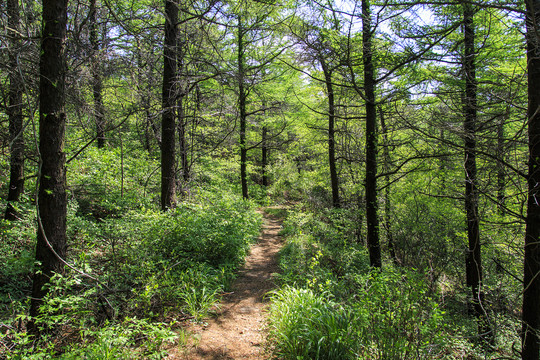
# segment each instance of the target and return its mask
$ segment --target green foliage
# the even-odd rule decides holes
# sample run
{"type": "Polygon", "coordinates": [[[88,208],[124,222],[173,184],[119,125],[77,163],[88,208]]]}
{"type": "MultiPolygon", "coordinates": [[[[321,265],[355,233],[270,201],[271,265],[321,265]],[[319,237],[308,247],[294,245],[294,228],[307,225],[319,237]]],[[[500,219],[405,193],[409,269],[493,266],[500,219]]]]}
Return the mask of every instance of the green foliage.
{"type": "MultiPolygon", "coordinates": [[[[283,288],[273,293],[270,317],[270,329],[271,339],[279,356],[292,359],[328,358],[389,359],[415,359],[450,358],[462,351],[480,356],[483,351],[477,351],[472,343],[463,342],[464,334],[470,338],[475,336],[476,327],[473,320],[460,323],[464,315],[457,316],[453,309],[439,304],[439,294],[433,291],[430,273],[410,268],[397,268],[388,264],[381,270],[371,270],[366,250],[363,245],[352,242],[350,227],[355,225],[343,219],[344,211],[332,211],[315,214],[292,211],[284,223],[282,233],[287,235],[287,241],[280,254],[280,264],[282,272],[278,277],[283,288]],[[325,339],[333,337],[336,348],[327,348],[323,346],[325,339]],[[334,351],[340,355],[333,358],[334,351]],[[342,322],[337,319],[347,319],[342,322]]],[[[503,317],[498,320],[507,330],[498,333],[500,344],[512,330],[512,323],[503,317]]]]}
{"type": "Polygon", "coordinates": [[[163,347],[175,343],[180,336],[170,329],[173,324],[157,323],[151,323],[144,319],[130,318],[125,318],[123,322],[112,326],[106,326],[94,332],[90,331],[85,331],[82,336],[83,346],[74,346],[68,351],[59,357],[61,359],[93,359],[97,360],[106,359],[124,359],[128,358],[137,359],[165,359],[168,355],[163,347]],[[131,351],[129,350],[136,347],[137,351],[131,351]]]}
{"type": "Polygon", "coordinates": [[[317,359],[339,360],[354,359],[354,352],[357,342],[355,337],[352,314],[343,307],[308,289],[298,289],[291,287],[285,287],[271,295],[272,304],[269,311],[270,321],[270,339],[276,344],[275,353],[282,359],[302,359],[306,360],[317,359]]]}
{"type": "Polygon", "coordinates": [[[22,217],[19,221],[10,222],[3,219],[0,219],[0,258],[0,305],[8,304],[14,301],[22,300],[29,288],[27,276],[32,272],[35,257],[34,250],[35,245],[34,241],[36,234],[35,211],[29,209],[26,203],[17,204],[24,209],[22,217]]]}
{"type": "Polygon", "coordinates": [[[218,290],[211,290],[204,286],[201,288],[191,287],[186,289],[186,291],[182,294],[181,298],[185,305],[185,309],[191,314],[192,314],[195,320],[199,321],[208,315],[209,310],[216,305],[219,301],[217,294],[218,290]]]}
{"type": "Polygon", "coordinates": [[[359,351],[360,358],[369,359],[373,358],[408,359],[431,359],[446,340],[443,336],[444,313],[430,296],[428,288],[423,275],[413,271],[388,269],[379,272],[375,270],[364,276],[356,276],[353,281],[349,281],[350,286],[356,288],[353,306],[356,314],[362,347],[359,351]]]}
{"type": "Polygon", "coordinates": [[[247,206],[240,202],[234,202],[226,198],[215,198],[210,200],[205,204],[181,204],[163,220],[172,226],[162,228],[161,223],[156,228],[150,229],[150,233],[154,234],[155,238],[147,237],[148,244],[154,252],[166,258],[189,258],[198,262],[206,262],[215,266],[231,265],[236,266],[241,262],[247,251],[249,246],[259,231],[260,225],[260,215],[249,211],[247,206]]]}
{"type": "Polygon", "coordinates": [[[55,274],[48,286],[48,292],[35,323],[44,333],[43,339],[33,345],[34,339],[18,325],[28,319],[24,311],[26,307],[22,301],[10,303],[17,298],[23,299],[26,293],[17,294],[8,291],[13,287],[28,289],[28,278],[33,266],[33,240],[35,236],[35,228],[30,212],[28,220],[10,223],[2,221],[3,245],[12,252],[1,266],[3,278],[20,276],[19,283],[12,279],[5,283],[3,324],[13,324],[0,340],[5,349],[11,349],[10,358],[18,359],[59,357],[67,359],[86,358],[90,359],[165,358],[164,348],[178,337],[184,343],[186,335],[173,329],[175,319],[193,319],[199,322],[214,309],[220,298],[220,293],[231,285],[237,267],[241,265],[251,243],[259,233],[262,217],[254,211],[252,204],[236,196],[201,190],[172,211],[162,212],[140,204],[135,208],[128,204],[122,210],[122,216],[88,217],[75,199],[71,199],[68,212],[69,224],[68,234],[73,245],[70,250],[70,262],[90,276],[98,279],[100,283],[67,269],[64,275],[55,274]]]}
{"type": "MultiPolygon", "coordinates": [[[[50,358],[71,359],[123,359],[127,357],[137,359],[160,359],[165,357],[164,347],[177,341],[179,334],[171,329],[175,324],[169,323],[150,322],[149,320],[125,317],[113,323],[96,324],[95,303],[104,296],[100,286],[85,286],[81,275],[63,275],[55,274],[47,286],[49,290],[40,307],[40,315],[33,319],[41,334],[40,338],[36,339],[27,333],[11,328],[0,336],[0,342],[10,350],[5,359],[46,359],[50,358]]],[[[19,315],[16,319],[27,320],[25,315],[19,315]]]]}
{"type": "Polygon", "coordinates": [[[264,209],[264,212],[272,216],[279,217],[277,218],[285,219],[287,216],[289,212],[289,209],[286,207],[268,207],[264,209]]]}
{"type": "Polygon", "coordinates": [[[353,358],[370,359],[410,359],[431,359],[443,344],[445,340],[442,335],[445,314],[427,294],[427,287],[421,275],[413,272],[401,272],[390,269],[381,272],[375,271],[362,275],[349,274],[347,284],[355,292],[338,304],[335,295],[329,292],[335,288],[319,292],[309,289],[295,288],[287,286],[273,294],[270,315],[270,336],[275,345],[277,354],[286,359],[349,359],[353,358]]]}
{"type": "Polygon", "coordinates": [[[159,164],[141,150],[120,148],[113,147],[104,149],[92,148],[87,149],[70,164],[70,168],[67,173],[69,177],[68,181],[72,188],[78,203],[80,215],[90,215],[98,219],[121,216],[123,212],[134,208],[151,206],[151,199],[146,194],[158,191],[159,164]]]}
{"type": "MultiPolygon", "coordinates": [[[[3,105],[8,105],[10,75],[17,73],[24,77],[25,196],[15,205],[23,217],[17,222],[0,221],[0,306],[2,329],[0,355],[16,358],[161,358],[163,346],[172,336],[164,319],[173,318],[202,320],[214,308],[221,291],[228,288],[261,223],[252,205],[231,194],[239,194],[238,115],[237,26],[220,26],[223,21],[236,25],[241,13],[246,25],[244,54],[246,58],[248,175],[250,197],[260,204],[291,202],[304,202],[288,213],[281,234],[289,237],[281,255],[280,283],[286,288],[274,294],[273,337],[280,356],[295,358],[476,358],[511,354],[511,344],[519,342],[522,260],[523,223],[526,199],[527,142],[523,116],[526,105],[526,54],[524,50],[523,18],[479,3],[475,13],[478,117],[476,127],[479,208],[484,276],[485,307],[496,332],[494,350],[489,354],[476,346],[477,325],[467,312],[469,289],[465,286],[464,261],[467,245],[463,198],[463,96],[461,4],[415,5],[408,3],[379,6],[373,31],[375,72],[381,80],[377,91],[380,155],[378,164],[381,249],[387,255],[391,239],[397,259],[384,259],[385,270],[371,273],[365,246],[363,180],[365,169],[364,100],[351,84],[362,87],[362,33],[354,23],[362,18],[333,10],[339,3],[263,2],[232,1],[223,3],[220,12],[204,8],[207,2],[180,5],[181,104],[190,180],[179,179],[181,205],[166,213],[158,211],[160,184],[159,143],[161,104],[161,32],[163,16],[155,0],[120,1],[107,4],[116,16],[107,20],[119,33],[102,44],[98,55],[103,83],[104,115],[107,120],[107,147],[99,150],[91,143],[95,130],[92,87],[94,70],[83,42],[67,41],[67,57],[72,74],[66,103],[67,123],[65,147],[67,159],[69,262],[101,282],[69,272],[53,278],[37,325],[50,330],[39,344],[24,332],[25,309],[33,270],[36,229],[34,190],[38,165],[36,95],[39,76],[28,76],[39,52],[36,42],[18,50],[18,69],[1,68],[3,105]],[[336,99],[336,153],[343,209],[332,210],[328,163],[327,97],[316,56],[326,56],[331,65],[336,99]],[[320,30],[320,49],[288,47],[292,29],[299,36],[305,23],[320,30]],[[262,127],[267,129],[269,187],[261,186],[262,127]],[[206,22],[200,11],[221,17],[218,22],[206,22]],[[506,209],[495,205],[502,195],[506,209]]],[[[7,112],[0,112],[0,196],[7,194],[10,144],[7,112]]],[[[41,3],[24,1],[23,33],[39,33],[41,3]]],[[[85,31],[88,3],[71,3],[72,25],[85,31]]],[[[2,52],[3,63],[9,65],[9,52],[2,52]]],[[[1,210],[7,201],[0,197],[1,210]]]]}
{"type": "Polygon", "coordinates": [[[350,231],[350,223],[345,218],[347,213],[342,210],[330,210],[316,217],[313,213],[291,212],[284,224],[280,235],[289,236],[287,242],[281,251],[280,265],[283,270],[279,277],[283,283],[322,289],[331,286],[337,295],[338,291],[345,297],[348,291],[347,286],[341,286],[341,280],[346,274],[365,273],[369,270],[369,261],[365,247],[361,244],[354,242],[354,231],[350,231]]]}
{"type": "Polygon", "coordinates": [[[426,197],[420,198],[413,189],[425,187],[424,179],[411,179],[408,185],[403,187],[397,191],[401,201],[396,205],[392,215],[394,241],[398,256],[404,265],[411,266],[421,269],[430,269],[432,282],[436,282],[443,273],[447,275],[455,275],[455,271],[461,267],[463,260],[461,253],[466,246],[466,239],[460,235],[465,232],[465,223],[463,219],[463,215],[455,201],[451,200],[426,197]]]}

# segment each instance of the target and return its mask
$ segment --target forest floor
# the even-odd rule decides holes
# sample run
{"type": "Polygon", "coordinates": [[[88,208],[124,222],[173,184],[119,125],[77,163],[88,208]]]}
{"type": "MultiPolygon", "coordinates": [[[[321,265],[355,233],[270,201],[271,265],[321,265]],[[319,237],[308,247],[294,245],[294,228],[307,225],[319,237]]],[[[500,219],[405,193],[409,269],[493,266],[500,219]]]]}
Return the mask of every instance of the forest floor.
{"type": "Polygon", "coordinates": [[[183,354],[172,358],[185,360],[220,359],[234,360],[241,359],[269,359],[271,355],[265,340],[266,312],[268,301],[264,296],[275,287],[272,274],[278,272],[277,254],[283,244],[278,234],[281,227],[281,219],[263,212],[264,220],[262,232],[257,243],[253,245],[244,266],[240,271],[230,293],[225,294],[215,315],[201,324],[191,324],[188,329],[195,340],[188,350],[183,354]]]}

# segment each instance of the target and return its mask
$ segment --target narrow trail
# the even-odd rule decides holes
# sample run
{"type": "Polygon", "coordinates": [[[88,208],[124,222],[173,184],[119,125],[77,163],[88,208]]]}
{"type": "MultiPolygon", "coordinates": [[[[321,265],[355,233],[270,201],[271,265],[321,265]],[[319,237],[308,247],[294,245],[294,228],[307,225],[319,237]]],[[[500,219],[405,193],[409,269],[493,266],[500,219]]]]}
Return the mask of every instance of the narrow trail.
{"type": "Polygon", "coordinates": [[[266,310],[267,302],[264,297],[266,293],[273,289],[275,285],[272,279],[272,274],[278,272],[277,254],[282,244],[278,234],[282,222],[276,217],[263,213],[264,221],[262,232],[257,243],[253,245],[244,266],[240,271],[230,293],[224,296],[217,315],[209,319],[206,325],[193,325],[191,329],[200,339],[197,345],[191,349],[181,358],[186,360],[221,359],[233,360],[242,359],[267,359],[271,356],[265,352],[265,336],[264,329],[266,322],[266,310]]]}

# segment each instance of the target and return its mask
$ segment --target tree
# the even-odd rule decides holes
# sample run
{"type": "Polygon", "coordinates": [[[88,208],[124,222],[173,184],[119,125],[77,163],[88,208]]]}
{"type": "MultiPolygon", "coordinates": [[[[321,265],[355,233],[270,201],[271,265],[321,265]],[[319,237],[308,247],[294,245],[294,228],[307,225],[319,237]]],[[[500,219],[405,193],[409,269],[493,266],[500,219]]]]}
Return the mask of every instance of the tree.
{"type": "Polygon", "coordinates": [[[491,331],[487,325],[487,315],[484,309],[482,288],[482,264],[478,208],[477,174],[476,155],[477,99],[476,58],[474,18],[475,12],[471,4],[463,3],[464,54],[462,62],[465,87],[463,102],[464,124],[464,158],[465,180],[465,206],[468,240],[468,252],[466,262],[466,275],[467,285],[471,287],[474,312],[479,321],[479,334],[485,339],[491,337],[491,331]]]}
{"type": "Polygon", "coordinates": [[[247,155],[246,132],[247,119],[246,108],[247,92],[245,86],[246,77],[245,68],[245,54],[244,45],[245,47],[244,38],[246,29],[244,27],[242,15],[238,15],[237,32],[237,44],[238,88],[238,99],[240,128],[240,138],[239,142],[240,152],[240,170],[242,195],[245,200],[249,197],[247,179],[247,155]]]}
{"type": "MultiPolygon", "coordinates": [[[[184,103],[184,99],[188,90],[189,89],[180,89],[180,93],[177,102],[177,126],[179,147],[181,175],[184,183],[188,183],[190,176],[190,170],[188,160],[188,146],[186,134],[186,127],[187,123],[184,103]]],[[[185,69],[184,59],[187,40],[183,38],[187,35],[182,34],[178,39],[177,56],[178,73],[181,74],[185,73],[185,69]]]]}
{"type": "Polygon", "coordinates": [[[528,104],[527,113],[529,158],[528,165],[528,195],[525,240],[524,271],[524,283],[522,317],[522,359],[533,360],[539,359],[540,349],[540,308],[538,302],[540,297],[540,205],[538,201],[540,194],[540,116],[538,112],[540,108],[540,91],[538,87],[540,82],[540,39],[538,35],[540,18],[540,0],[526,0],[526,31],[527,53],[528,104]]]}
{"type": "Polygon", "coordinates": [[[339,115],[337,111],[336,89],[343,86],[338,83],[336,73],[343,67],[339,57],[340,49],[339,41],[345,38],[339,35],[340,23],[336,16],[335,9],[329,4],[330,10],[324,5],[314,3],[318,6],[313,8],[308,17],[301,21],[294,35],[304,51],[299,57],[305,62],[310,63],[315,69],[315,73],[310,74],[311,78],[324,84],[327,103],[326,116],[327,114],[327,141],[328,167],[330,174],[330,182],[332,197],[332,206],[339,209],[341,205],[339,190],[339,178],[337,170],[336,151],[336,120],[339,115]],[[322,78],[315,75],[322,70],[322,78]]]}
{"type": "Polygon", "coordinates": [[[100,51],[100,42],[98,38],[98,20],[97,15],[98,11],[97,4],[97,0],[90,0],[89,19],[89,37],[91,48],[91,59],[92,85],[92,89],[94,104],[94,114],[96,129],[97,144],[98,148],[103,148],[105,145],[105,131],[104,110],[102,90],[103,86],[101,72],[101,60],[99,55],[100,51]]]}
{"type": "Polygon", "coordinates": [[[248,177],[248,152],[261,144],[252,147],[247,143],[250,129],[248,118],[274,108],[271,104],[267,109],[263,106],[254,108],[257,103],[250,101],[255,88],[268,81],[269,74],[265,71],[284,50],[278,36],[276,24],[280,22],[278,9],[280,8],[279,4],[265,4],[259,3],[255,4],[244,1],[238,1],[237,3],[233,2],[230,15],[234,23],[233,27],[235,31],[233,44],[235,57],[232,71],[234,75],[233,84],[237,99],[237,110],[239,125],[240,178],[243,199],[249,198],[248,177]]]}
{"type": "Polygon", "coordinates": [[[19,37],[19,25],[20,17],[19,0],[7,0],[8,24],[8,31],[10,38],[9,82],[8,109],[10,144],[10,178],[5,219],[9,220],[13,220],[17,219],[19,215],[12,203],[18,202],[20,197],[24,190],[24,148],[23,119],[22,92],[23,86],[20,69],[18,62],[18,54],[20,42],[19,37]]]}
{"type": "MultiPolygon", "coordinates": [[[[38,226],[36,250],[36,260],[38,264],[35,269],[32,290],[32,296],[30,314],[33,318],[39,315],[41,302],[47,291],[44,286],[53,274],[62,272],[66,253],[66,220],[67,206],[64,140],[66,125],[66,114],[64,110],[66,63],[64,54],[66,35],[67,13],[67,0],[43,0],[42,31],[40,65],[40,84],[39,89],[40,107],[39,151],[40,159],[38,207],[38,226]]],[[[32,322],[30,327],[34,332],[38,330],[32,322]]]]}
{"type": "MultiPolygon", "coordinates": [[[[340,207],[339,187],[339,181],[336,166],[336,155],[335,146],[336,142],[335,129],[336,111],[334,85],[333,73],[336,67],[327,63],[323,49],[320,48],[316,56],[323,71],[324,81],[326,88],[328,103],[328,161],[330,173],[330,178],[332,193],[332,203],[333,207],[338,208],[340,207]]],[[[322,38],[321,45],[326,42],[322,38]]]]}
{"type": "Polygon", "coordinates": [[[362,0],[362,42],[363,48],[362,55],[362,59],[364,70],[364,88],[366,119],[365,132],[366,143],[365,147],[366,161],[365,187],[367,231],[367,241],[371,266],[376,267],[381,267],[381,255],[379,237],[378,203],[377,194],[377,127],[375,95],[375,77],[373,61],[373,46],[372,41],[374,33],[371,24],[371,10],[369,0],[362,0]]]}
{"type": "Polygon", "coordinates": [[[269,151],[268,142],[268,128],[267,126],[263,126],[262,132],[261,147],[261,167],[262,185],[266,187],[269,185],[268,178],[267,170],[268,162],[268,155],[269,151]]]}
{"type": "Polygon", "coordinates": [[[165,0],[165,31],[163,55],[164,61],[163,74],[162,107],[162,131],[161,164],[162,168],[161,177],[161,205],[163,211],[174,206],[176,201],[176,165],[175,118],[176,96],[176,76],[177,60],[176,55],[177,35],[178,7],[174,0],[165,0]]]}

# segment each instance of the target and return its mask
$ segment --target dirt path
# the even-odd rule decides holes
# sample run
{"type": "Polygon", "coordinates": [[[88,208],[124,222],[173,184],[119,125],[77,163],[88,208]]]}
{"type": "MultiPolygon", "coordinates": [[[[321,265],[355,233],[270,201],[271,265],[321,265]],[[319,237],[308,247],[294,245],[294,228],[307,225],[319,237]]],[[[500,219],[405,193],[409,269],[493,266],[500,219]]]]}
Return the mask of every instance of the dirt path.
{"type": "Polygon", "coordinates": [[[253,246],[244,266],[234,284],[231,293],[224,296],[220,309],[216,317],[209,319],[206,326],[194,325],[192,330],[200,340],[198,345],[182,358],[188,360],[211,359],[266,359],[270,356],[265,352],[264,339],[264,331],[266,315],[265,310],[267,303],[264,298],[265,294],[274,288],[272,274],[278,272],[277,253],[282,245],[278,233],[282,223],[275,217],[263,213],[264,221],[262,233],[257,244],[253,246]]]}

